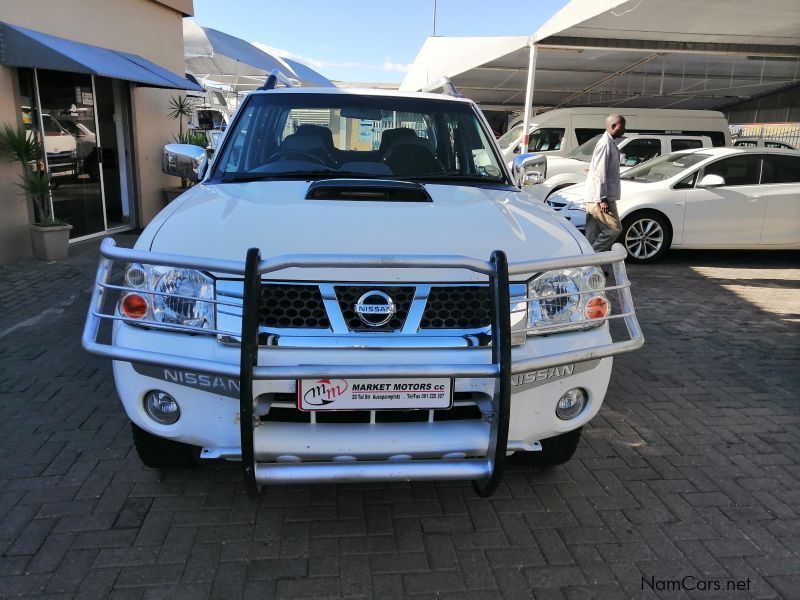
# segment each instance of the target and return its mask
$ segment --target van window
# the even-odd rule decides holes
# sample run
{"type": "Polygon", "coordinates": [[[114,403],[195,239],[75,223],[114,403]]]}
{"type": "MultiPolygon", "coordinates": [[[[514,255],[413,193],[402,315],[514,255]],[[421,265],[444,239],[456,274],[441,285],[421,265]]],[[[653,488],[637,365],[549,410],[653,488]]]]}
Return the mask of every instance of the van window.
{"type": "Polygon", "coordinates": [[[625,156],[624,166],[634,166],[647,161],[661,154],[661,143],[659,139],[651,138],[634,138],[626,145],[620,149],[620,153],[625,156]]]}
{"type": "Polygon", "coordinates": [[[542,128],[534,131],[529,138],[528,151],[533,152],[560,150],[564,134],[564,128],[542,128]]]}
{"type": "Polygon", "coordinates": [[[599,135],[605,132],[605,129],[581,128],[576,128],[575,133],[579,146],[582,145],[594,137],[599,135]]]}
{"type": "Polygon", "coordinates": [[[788,144],[780,142],[769,141],[765,141],[764,146],[769,148],[790,149],[794,148],[788,144]]]}
{"type": "Polygon", "coordinates": [[[684,150],[694,149],[702,147],[702,141],[695,139],[673,139],[670,143],[672,152],[684,150]]]}

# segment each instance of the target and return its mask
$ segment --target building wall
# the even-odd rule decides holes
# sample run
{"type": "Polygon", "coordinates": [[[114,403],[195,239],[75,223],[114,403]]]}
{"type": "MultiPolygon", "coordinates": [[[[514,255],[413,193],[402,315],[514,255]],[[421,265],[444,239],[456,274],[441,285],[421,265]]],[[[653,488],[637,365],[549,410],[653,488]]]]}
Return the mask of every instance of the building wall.
{"type": "MultiPolygon", "coordinates": [[[[66,3],[49,0],[26,0],[14,2],[0,2],[0,20],[48,34],[80,42],[137,54],[175,73],[181,74],[185,72],[182,19],[184,14],[191,14],[191,0],[164,2],[152,0],[70,0],[66,3]]],[[[169,143],[178,132],[178,123],[167,116],[169,97],[180,94],[180,90],[164,90],[141,87],[131,84],[131,98],[134,192],[131,202],[136,208],[139,226],[146,225],[163,205],[162,188],[180,185],[176,178],[161,173],[161,154],[164,144],[169,143]]],[[[15,207],[7,189],[15,187],[7,175],[8,165],[4,163],[0,167],[0,206],[3,210],[0,226],[0,263],[31,254],[30,243],[26,243],[24,248],[19,247],[18,223],[28,223],[27,214],[18,210],[6,211],[10,203],[15,207]]],[[[17,124],[19,117],[11,82],[16,83],[16,69],[0,66],[0,126],[5,123],[17,124]]]]}
{"type": "MultiPolygon", "coordinates": [[[[28,227],[31,210],[29,202],[17,185],[20,181],[23,173],[22,168],[18,163],[11,163],[6,160],[0,160],[0,263],[31,255],[32,251],[28,227]]],[[[21,115],[17,109],[15,100],[18,89],[15,70],[0,66],[0,127],[9,123],[12,127],[21,126],[21,115]]]]}

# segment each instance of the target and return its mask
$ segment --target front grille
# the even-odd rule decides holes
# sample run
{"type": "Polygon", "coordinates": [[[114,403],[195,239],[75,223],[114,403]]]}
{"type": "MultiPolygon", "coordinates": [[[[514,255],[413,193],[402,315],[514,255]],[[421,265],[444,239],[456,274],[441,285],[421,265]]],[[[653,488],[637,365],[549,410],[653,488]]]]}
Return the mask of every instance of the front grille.
{"type": "Polygon", "coordinates": [[[420,326],[421,329],[479,329],[491,325],[491,300],[488,286],[435,286],[431,288],[420,326]]]}
{"type": "Polygon", "coordinates": [[[330,323],[324,305],[321,293],[317,285],[282,284],[265,283],[261,285],[259,303],[259,324],[269,327],[282,328],[299,328],[322,329],[330,328],[330,323]]]}
{"type": "MultiPolygon", "coordinates": [[[[375,423],[425,422],[429,420],[429,409],[408,409],[406,410],[375,410],[375,423]]],[[[267,413],[259,418],[263,422],[311,423],[311,413],[298,410],[295,406],[277,406],[273,405],[267,413]]],[[[448,409],[433,409],[433,421],[472,420],[478,420],[482,418],[482,414],[477,405],[471,403],[458,405],[448,409]]],[[[356,410],[354,411],[315,411],[317,423],[370,423],[370,410],[356,410]]],[[[293,394],[275,394],[274,401],[284,403],[293,403],[297,400],[293,394]]],[[[460,396],[463,400],[472,397],[470,393],[456,392],[454,396],[454,401],[458,401],[460,396]]]]}
{"type": "Polygon", "coordinates": [[[345,321],[349,330],[361,332],[371,331],[376,332],[388,332],[401,330],[408,315],[414,297],[415,287],[398,287],[348,286],[336,286],[335,290],[337,299],[345,321]],[[379,326],[370,326],[361,321],[355,310],[355,306],[361,295],[371,291],[380,291],[388,295],[395,302],[396,310],[394,315],[386,324],[379,326]]]}

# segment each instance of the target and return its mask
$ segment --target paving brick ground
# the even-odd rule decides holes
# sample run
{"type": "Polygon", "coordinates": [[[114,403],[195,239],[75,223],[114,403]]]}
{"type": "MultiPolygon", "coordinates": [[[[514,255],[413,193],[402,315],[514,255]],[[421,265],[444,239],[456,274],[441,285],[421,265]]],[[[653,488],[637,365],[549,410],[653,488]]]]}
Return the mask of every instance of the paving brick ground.
{"type": "Polygon", "coordinates": [[[236,465],[207,465],[194,470],[160,472],[143,468],[132,449],[128,425],[114,392],[109,363],[81,352],[79,338],[96,261],[96,241],[73,247],[70,260],[54,264],[24,262],[0,268],[0,597],[79,598],[549,598],[797,598],[800,594],[800,400],[800,256],[796,253],[672,253],[662,265],[630,268],[638,311],[647,340],[644,350],[618,358],[605,407],[587,430],[575,459],[563,467],[543,472],[512,466],[492,500],[478,499],[467,484],[350,485],[270,488],[254,501],[245,492],[236,465]],[[750,588],[745,591],[727,591],[728,581],[750,588]],[[676,590],[677,580],[696,590],[676,590]]]}

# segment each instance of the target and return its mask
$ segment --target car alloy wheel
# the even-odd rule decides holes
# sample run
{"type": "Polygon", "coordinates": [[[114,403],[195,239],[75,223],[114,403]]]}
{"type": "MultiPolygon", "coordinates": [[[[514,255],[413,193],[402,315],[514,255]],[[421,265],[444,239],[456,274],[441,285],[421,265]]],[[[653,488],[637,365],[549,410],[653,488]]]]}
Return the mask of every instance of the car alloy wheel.
{"type": "Polygon", "coordinates": [[[658,254],[664,245],[665,237],[665,233],[663,227],[657,220],[647,217],[642,217],[632,222],[625,232],[624,242],[627,250],[632,257],[641,261],[652,259],[658,254]]]}

